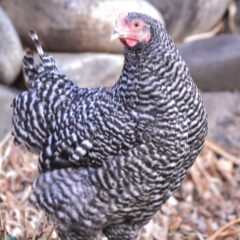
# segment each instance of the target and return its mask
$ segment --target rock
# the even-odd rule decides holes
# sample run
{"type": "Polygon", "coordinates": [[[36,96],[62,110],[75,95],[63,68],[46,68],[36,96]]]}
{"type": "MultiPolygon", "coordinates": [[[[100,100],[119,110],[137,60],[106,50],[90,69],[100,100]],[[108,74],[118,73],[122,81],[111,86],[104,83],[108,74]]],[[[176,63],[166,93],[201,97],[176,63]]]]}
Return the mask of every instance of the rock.
{"type": "Polygon", "coordinates": [[[11,0],[1,0],[1,4],[13,21],[24,43],[28,45],[30,44],[30,39],[27,33],[32,29],[37,31],[41,40],[44,44],[45,49],[49,51],[70,52],[82,51],[101,52],[122,52],[122,45],[117,41],[111,42],[110,37],[112,29],[115,24],[116,19],[120,12],[127,11],[137,11],[146,13],[157,19],[162,19],[160,13],[149,3],[144,0],[72,0],[56,0],[52,1],[44,0],[40,1],[30,0],[23,0],[19,1],[11,0]]]}
{"type": "Polygon", "coordinates": [[[231,152],[240,156],[240,93],[222,92],[213,92],[211,93],[203,93],[203,99],[207,110],[208,116],[208,126],[209,128],[208,133],[208,137],[213,140],[218,144],[219,144],[225,149],[231,152]]]}
{"type": "Polygon", "coordinates": [[[239,78],[240,74],[240,35],[224,34],[207,39],[203,39],[191,42],[189,42],[179,45],[178,47],[183,58],[186,62],[189,68],[193,78],[201,90],[208,91],[212,91],[233,90],[240,89],[240,82],[239,78]]]}
{"type": "Polygon", "coordinates": [[[0,139],[3,139],[6,134],[10,131],[11,127],[11,116],[12,112],[11,107],[10,107],[14,97],[18,94],[18,91],[14,89],[9,88],[0,85],[0,103],[1,101],[0,110],[1,114],[0,115],[0,123],[1,121],[0,128],[0,139]]]}
{"type": "Polygon", "coordinates": [[[23,53],[22,47],[19,38],[15,29],[10,20],[0,6],[0,81],[1,83],[10,84],[15,80],[21,69],[23,53]]]}
{"type": "Polygon", "coordinates": [[[227,0],[173,0],[169,1],[163,0],[147,0],[151,3],[161,12],[165,22],[166,27],[170,34],[174,39],[179,41],[188,36],[194,34],[205,32],[211,29],[222,17],[227,10],[229,1],[227,0]]]}
{"type": "Polygon", "coordinates": [[[240,0],[234,0],[236,1],[231,1],[230,3],[228,17],[229,21],[228,22],[228,27],[229,27],[231,32],[236,33],[240,33],[240,0]]]}
{"type": "Polygon", "coordinates": [[[62,73],[66,74],[69,78],[77,83],[82,87],[90,87],[111,86],[117,81],[120,76],[122,70],[123,62],[123,56],[115,54],[93,53],[72,54],[62,53],[50,53],[55,59],[59,69],[62,73]]]}

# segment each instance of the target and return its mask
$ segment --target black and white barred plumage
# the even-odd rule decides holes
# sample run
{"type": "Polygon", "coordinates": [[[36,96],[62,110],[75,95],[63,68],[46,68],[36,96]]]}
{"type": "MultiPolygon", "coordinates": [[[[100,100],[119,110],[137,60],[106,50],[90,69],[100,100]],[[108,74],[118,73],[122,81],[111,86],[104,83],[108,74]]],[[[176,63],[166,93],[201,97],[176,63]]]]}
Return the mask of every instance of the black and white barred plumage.
{"type": "Polygon", "coordinates": [[[23,145],[30,151],[39,154],[39,175],[33,186],[33,190],[30,201],[48,214],[50,218],[56,225],[57,231],[63,240],[94,240],[98,234],[104,234],[111,240],[136,240],[142,226],[148,222],[152,216],[180,185],[190,167],[193,163],[202,147],[207,131],[207,125],[206,114],[201,97],[194,83],[184,62],[181,58],[173,42],[159,22],[146,15],[135,13],[128,13],[128,19],[140,19],[150,26],[152,36],[148,43],[140,43],[135,47],[125,47],[124,53],[125,59],[123,70],[118,82],[113,87],[105,88],[80,88],[65,75],[60,74],[52,57],[44,53],[40,45],[36,34],[32,32],[31,36],[36,47],[41,61],[36,64],[31,53],[27,53],[24,58],[24,69],[28,90],[17,96],[13,102],[13,132],[16,143],[23,145]]]}

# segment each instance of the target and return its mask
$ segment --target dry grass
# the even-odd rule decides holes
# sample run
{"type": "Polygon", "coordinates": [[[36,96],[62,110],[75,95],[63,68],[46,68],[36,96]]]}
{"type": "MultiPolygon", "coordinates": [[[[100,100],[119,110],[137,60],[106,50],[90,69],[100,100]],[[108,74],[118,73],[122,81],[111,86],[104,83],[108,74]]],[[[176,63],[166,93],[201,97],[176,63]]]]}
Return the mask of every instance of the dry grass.
{"type": "MultiPolygon", "coordinates": [[[[141,236],[140,240],[201,240],[205,239],[212,240],[236,240],[240,238],[240,160],[208,140],[201,154],[191,170],[189,175],[182,185],[181,189],[170,199],[143,230],[141,236]]],[[[30,205],[27,200],[31,190],[31,184],[36,175],[36,157],[28,154],[13,145],[11,136],[7,136],[0,144],[0,240],[5,239],[12,240],[16,239],[31,240],[37,239],[42,240],[52,239],[57,239],[53,226],[50,225],[44,215],[30,205]]]]}

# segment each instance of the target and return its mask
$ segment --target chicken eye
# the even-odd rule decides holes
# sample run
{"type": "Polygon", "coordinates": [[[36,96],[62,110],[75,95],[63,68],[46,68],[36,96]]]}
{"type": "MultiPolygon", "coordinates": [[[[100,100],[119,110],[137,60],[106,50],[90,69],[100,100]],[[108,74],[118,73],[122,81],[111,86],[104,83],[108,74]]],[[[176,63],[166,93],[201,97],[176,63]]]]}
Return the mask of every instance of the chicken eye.
{"type": "Polygon", "coordinates": [[[132,27],[137,30],[144,28],[143,27],[143,22],[139,21],[140,20],[136,20],[132,22],[132,27]]]}
{"type": "Polygon", "coordinates": [[[137,22],[135,22],[134,25],[135,28],[137,28],[141,25],[137,22]]]}

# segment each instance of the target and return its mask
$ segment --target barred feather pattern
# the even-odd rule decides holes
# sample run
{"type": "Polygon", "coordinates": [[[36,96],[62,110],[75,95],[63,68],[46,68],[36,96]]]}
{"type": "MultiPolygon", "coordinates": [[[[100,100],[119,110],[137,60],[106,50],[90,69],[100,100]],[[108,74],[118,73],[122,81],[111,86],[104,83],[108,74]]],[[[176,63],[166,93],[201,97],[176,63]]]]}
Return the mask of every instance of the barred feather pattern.
{"type": "Polygon", "coordinates": [[[105,88],[80,88],[66,76],[60,73],[53,58],[43,52],[36,34],[31,31],[31,36],[37,50],[41,62],[36,64],[31,53],[27,52],[24,58],[24,69],[28,90],[17,96],[13,102],[13,133],[16,143],[26,147],[30,151],[39,154],[39,175],[34,184],[30,201],[39,208],[44,210],[55,224],[60,237],[65,240],[74,240],[95,239],[98,234],[103,234],[111,240],[133,240],[137,238],[142,226],[148,222],[152,216],[180,185],[201,149],[207,133],[207,115],[199,92],[190,75],[186,66],[173,42],[159,22],[146,15],[135,13],[128,13],[128,19],[139,18],[151,26],[152,39],[147,43],[141,44],[135,48],[125,47],[124,53],[125,59],[123,70],[118,82],[113,87],[105,88]]]}

